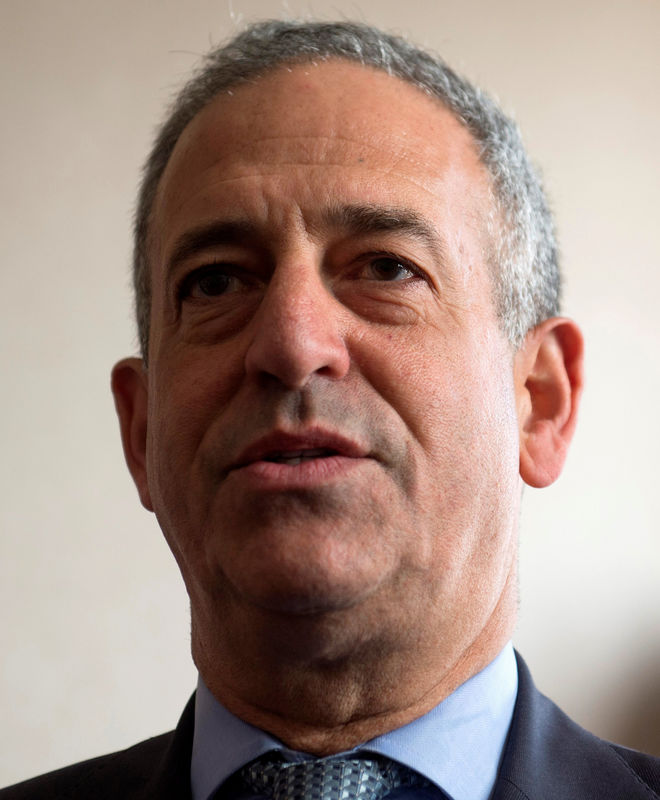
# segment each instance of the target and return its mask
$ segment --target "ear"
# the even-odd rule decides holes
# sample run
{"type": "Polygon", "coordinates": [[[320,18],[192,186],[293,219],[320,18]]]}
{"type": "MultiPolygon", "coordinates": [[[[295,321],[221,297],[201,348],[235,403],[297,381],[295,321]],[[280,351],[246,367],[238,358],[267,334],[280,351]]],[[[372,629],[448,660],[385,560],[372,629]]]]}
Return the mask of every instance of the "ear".
{"type": "Polygon", "coordinates": [[[539,488],[551,485],[560,475],[575,428],[579,402],[583,386],[583,338],[576,324],[566,318],[550,318],[530,331],[515,357],[514,371],[520,440],[520,475],[528,485],[539,488]]]}
{"type": "Polygon", "coordinates": [[[127,465],[135,483],[142,503],[148,510],[153,511],[147,480],[146,455],[148,398],[147,372],[142,360],[138,358],[127,358],[117,363],[112,371],[111,384],[116,410],[119,418],[122,444],[127,465]]]}

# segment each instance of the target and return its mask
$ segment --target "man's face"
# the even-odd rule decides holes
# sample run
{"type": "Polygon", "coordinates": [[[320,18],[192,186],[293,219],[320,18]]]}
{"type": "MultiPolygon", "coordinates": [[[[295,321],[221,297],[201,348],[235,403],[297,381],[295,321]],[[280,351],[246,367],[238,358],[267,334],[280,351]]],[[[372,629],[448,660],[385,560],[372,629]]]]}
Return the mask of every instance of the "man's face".
{"type": "Polygon", "coordinates": [[[144,503],[153,508],[178,561],[190,594],[195,625],[237,647],[256,630],[267,640],[272,620],[327,621],[322,636],[284,640],[292,652],[333,660],[372,642],[384,649],[432,640],[449,664],[489,625],[511,585],[515,562],[518,485],[518,435],[511,349],[499,331],[487,266],[488,181],[469,133],[436,101],[385,73],[333,61],[278,70],[216,99],[185,130],[163,176],[154,209],[151,238],[153,296],[150,338],[144,503]]]}

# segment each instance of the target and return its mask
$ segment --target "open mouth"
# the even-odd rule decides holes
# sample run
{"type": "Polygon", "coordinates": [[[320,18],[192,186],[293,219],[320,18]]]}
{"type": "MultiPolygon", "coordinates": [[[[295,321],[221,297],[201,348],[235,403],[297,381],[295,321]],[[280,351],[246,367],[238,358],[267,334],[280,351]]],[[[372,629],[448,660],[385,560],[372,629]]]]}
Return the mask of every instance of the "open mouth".
{"type": "Polygon", "coordinates": [[[227,473],[246,470],[241,474],[266,482],[270,488],[281,480],[288,486],[292,482],[315,482],[333,479],[364,462],[371,457],[367,447],[345,436],[317,427],[310,427],[300,433],[292,433],[276,430],[253,441],[228,466],[227,473]]]}
{"type": "Polygon", "coordinates": [[[308,449],[300,450],[275,452],[264,456],[262,460],[274,463],[282,464],[290,466],[295,466],[303,462],[322,458],[326,458],[338,455],[338,451],[326,448],[318,448],[314,449],[308,449]]]}

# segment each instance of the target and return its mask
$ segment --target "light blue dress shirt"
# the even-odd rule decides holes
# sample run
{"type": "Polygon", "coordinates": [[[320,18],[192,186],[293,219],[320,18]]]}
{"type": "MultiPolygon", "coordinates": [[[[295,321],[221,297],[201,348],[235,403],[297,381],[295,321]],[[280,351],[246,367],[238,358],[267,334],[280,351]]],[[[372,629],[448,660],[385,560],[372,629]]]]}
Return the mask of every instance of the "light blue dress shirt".
{"type": "MultiPolygon", "coordinates": [[[[378,753],[409,766],[427,778],[453,800],[488,800],[495,782],[503,749],[512,718],[517,692],[517,671],[513,646],[509,643],[493,662],[462,685],[453,693],[425,715],[402,727],[364,743],[350,752],[378,753]]],[[[281,750],[286,761],[302,760],[308,756],[288,750],[279,740],[239,719],[228,711],[214,698],[200,678],[196,697],[194,738],[191,767],[193,800],[207,800],[224,780],[245,764],[273,749],[281,750]]],[[[398,798],[429,797],[428,790],[403,789],[396,792],[398,798]]],[[[254,796],[246,791],[245,800],[254,796]]]]}

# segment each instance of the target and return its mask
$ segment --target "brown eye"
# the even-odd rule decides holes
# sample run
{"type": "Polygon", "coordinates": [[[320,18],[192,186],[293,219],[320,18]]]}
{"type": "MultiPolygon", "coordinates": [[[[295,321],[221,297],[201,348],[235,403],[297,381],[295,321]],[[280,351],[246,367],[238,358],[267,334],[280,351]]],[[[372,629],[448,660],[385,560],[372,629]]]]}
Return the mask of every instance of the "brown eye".
{"type": "Polygon", "coordinates": [[[182,284],[180,292],[181,298],[191,297],[193,298],[216,297],[221,295],[232,289],[238,280],[236,276],[229,273],[226,265],[209,265],[194,271],[188,275],[182,284]]]}
{"type": "Polygon", "coordinates": [[[230,280],[229,276],[216,270],[208,272],[198,278],[197,282],[200,292],[208,296],[214,296],[222,294],[227,290],[230,280]]]}
{"type": "Polygon", "coordinates": [[[372,275],[377,280],[394,282],[395,281],[403,281],[415,275],[414,270],[398,259],[391,257],[378,257],[369,262],[369,268],[372,275]]]}

